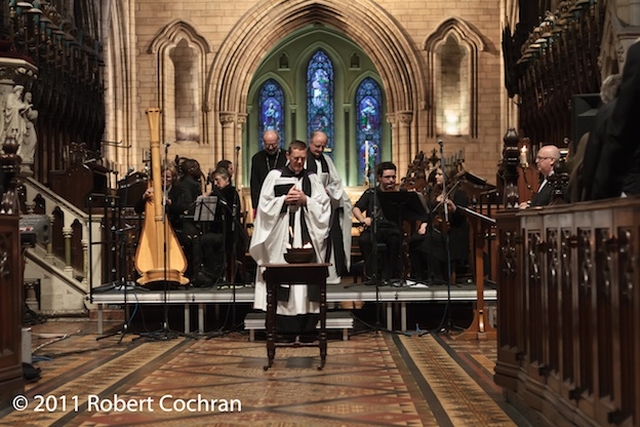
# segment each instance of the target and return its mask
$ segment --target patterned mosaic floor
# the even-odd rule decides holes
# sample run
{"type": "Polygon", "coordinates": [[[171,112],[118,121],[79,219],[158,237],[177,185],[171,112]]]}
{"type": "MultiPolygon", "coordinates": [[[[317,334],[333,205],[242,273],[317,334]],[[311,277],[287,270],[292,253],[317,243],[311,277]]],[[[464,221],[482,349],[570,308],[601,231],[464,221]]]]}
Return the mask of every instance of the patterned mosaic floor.
{"type": "Polygon", "coordinates": [[[266,351],[264,342],[248,342],[246,335],[238,334],[207,340],[178,339],[151,341],[127,334],[122,341],[116,336],[97,341],[91,325],[76,333],[78,324],[48,323],[34,327],[33,346],[43,379],[27,386],[28,405],[25,410],[0,412],[0,425],[67,426],[147,425],[212,426],[497,426],[526,425],[526,421],[503,401],[500,389],[493,384],[492,378],[496,349],[495,341],[455,341],[442,335],[406,336],[371,332],[355,336],[348,342],[330,340],[326,367],[321,372],[316,369],[319,359],[318,350],[313,348],[278,348],[273,368],[265,372],[266,351]],[[57,342],[53,333],[56,329],[70,335],[57,342]]]}

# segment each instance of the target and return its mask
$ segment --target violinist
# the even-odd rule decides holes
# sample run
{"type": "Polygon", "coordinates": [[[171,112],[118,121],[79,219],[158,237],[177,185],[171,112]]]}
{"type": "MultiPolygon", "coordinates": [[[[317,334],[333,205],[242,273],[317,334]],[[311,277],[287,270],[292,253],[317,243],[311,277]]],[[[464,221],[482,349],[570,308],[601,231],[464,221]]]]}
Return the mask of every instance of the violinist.
{"type": "Polygon", "coordinates": [[[382,284],[390,284],[394,271],[394,267],[399,265],[399,256],[402,233],[400,228],[393,218],[385,218],[384,213],[380,207],[378,196],[381,192],[387,192],[396,191],[396,165],[390,162],[381,162],[376,169],[376,179],[378,183],[375,189],[371,188],[365,191],[353,207],[353,214],[355,218],[364,228],[359,237],[359,243],[365,262],[365,275],[371,277],[376,262],[380,261],[382,265],[378,265],[378,269],[381,273],[382,284]],[[373,260],[373,242],[386,244],[386,254],[378,260],[373,260]],[[374,221],[377,232],[375,237],[373,233],[374,221]]]}
{"type": "Polygon", "coordinates": [[[449,261],[453,270],[467,264],[469,253],[469,229],[465,214],[456,206],[468,206],[468,199],[465,193],[454,186],[446,197],[443,193],[443,173],[441,169],[435,169],[429,175],[427,182],[427,205],[430,216],[429,224],[425,227],[421,227],[411,238],[409,243],[412,275],[416,280],[427,280],[446,283],[449,278],[449,261]]]}

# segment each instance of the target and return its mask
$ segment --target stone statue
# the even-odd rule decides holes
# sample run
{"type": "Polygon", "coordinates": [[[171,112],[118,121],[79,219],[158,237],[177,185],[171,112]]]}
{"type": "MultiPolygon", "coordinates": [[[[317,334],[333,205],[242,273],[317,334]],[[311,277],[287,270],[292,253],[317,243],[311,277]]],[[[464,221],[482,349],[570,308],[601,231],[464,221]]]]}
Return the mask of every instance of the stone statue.
{"type": "Polygon", "coordinates": [[[38,111],[34,109],[32,103],[31,105],[32,95],[30,91],[25,94],[24,101],[25,107],[22,114],[25,128],[23,140],[18,149],[17,153],[22,159],[22,164],[34,164],[34,157],[37,141],[37,136],[35,126],[35,122],[38,117],[38,111]]]}
{"type": "Polygon", "coordinates": [[[25,119],[23,115],[28,106],[22,99],[24,88],[22,85],[16,85],[11,92],[7,95],[4,113],[4,132],[2,136],[3,141],[5,137],[10,136],[15,138],[18,144],[22,145],[26,129],[25,119]]]}

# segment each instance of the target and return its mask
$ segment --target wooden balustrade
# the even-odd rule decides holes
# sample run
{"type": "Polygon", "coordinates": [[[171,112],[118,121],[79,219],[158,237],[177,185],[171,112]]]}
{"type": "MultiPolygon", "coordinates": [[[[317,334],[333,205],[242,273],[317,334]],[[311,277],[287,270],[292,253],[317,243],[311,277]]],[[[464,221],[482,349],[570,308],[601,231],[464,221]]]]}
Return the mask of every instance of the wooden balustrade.
{"type": "Polygon", "coordinates": [[[498,358],[494,380],[504,388],[511,401],[539,411],[551,425],[640,425],[640,234],[640,198],[581,203],[518,211],[504,211],[496,215],[499,241],[498,358]]]}

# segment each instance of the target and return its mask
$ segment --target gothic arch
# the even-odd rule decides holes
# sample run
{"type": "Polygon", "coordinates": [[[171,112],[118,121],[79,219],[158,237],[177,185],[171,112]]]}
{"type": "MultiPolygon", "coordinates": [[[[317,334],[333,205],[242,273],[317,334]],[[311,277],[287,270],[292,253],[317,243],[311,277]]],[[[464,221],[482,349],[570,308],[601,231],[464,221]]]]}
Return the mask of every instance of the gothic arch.
{"type": "Polygon", "coordinates": [[[321,3],[310,0],[304,0],[291,4],[285,0],[263,0],[249,10],[233,29],[220,47],[213,62],[208,78],[206,98],[217,110],[222,128],[221,140],[223,152],[231,152],[235,146],[241,144],[241,125],[244,121],[247,104],[247,95],[253,73],[266,53],[281,39],[295,30],[311,24],[325,24],[336,28],[360,46],[372,60],[378,70],[386,96],[389,121],[400,126],[393,126],[393,156],[396,161],[409,161],[411,145],[411,125],[419,107],[420,101],[426,97],[422,73],[423,63],[403,29],[380,5],[371,0],[355,0],[348,2],[340,0],[326,0],[321,3]]]}
{"type": "Polygon", "coordinates": [[[427,130],[429,138],[436,135],[436,117],[437,109],[435,97],[436,89],[438,54],[438,49],[446,43],[449,37],[453,36],[457,43],[468,51],[469,83],[469,133],[471,137],[477,137],[478,133],[477,113],[478,109],[478,52],[485,50],[485,44],[480,33],[470,25],[460,18],[452,17],[440,23],[431,34],[426,37],[422,47],[426,51],[428,75],[428,104],[429,114],[427,130]]]}
{"type": "Polygon", "coordinates": [[[203,96],[206,80],[207,56],[212,50],[210,42],[189,23],[182,20],[174,20],[162,28],[151,41],[147,50],[148,54],[155,55],[157,63],[158,82],[157,83],[160,100],[160,108],[167,113],[162,122],[162,140],[174,140],[174,134],[177,141],[190,141],[208,145],[207,107],[203,96]],[[185,102],[181,104],[188,108],[192,104],[196,106],[194,111],[178,111],[172,106],[168,108],[184,85],[184,92],[195,97],[193,103],[185,102]],[[196,76],[191,82],[181,78],[175,81],[170,78],[178,74],[180,67],[189,69],[188,74],[196,76]],[[176,82],[182,82],[179,86],[176,82]]]}

